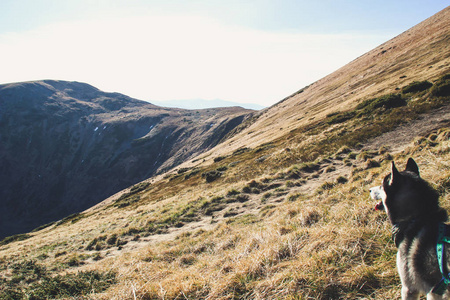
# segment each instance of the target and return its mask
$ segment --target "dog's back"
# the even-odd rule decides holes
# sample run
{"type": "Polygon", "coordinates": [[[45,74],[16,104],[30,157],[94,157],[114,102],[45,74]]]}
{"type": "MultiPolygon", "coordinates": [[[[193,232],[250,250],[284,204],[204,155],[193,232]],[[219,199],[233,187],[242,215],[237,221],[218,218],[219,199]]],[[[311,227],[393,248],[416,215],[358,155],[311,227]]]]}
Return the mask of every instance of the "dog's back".
{"type": "MultiPolygon", "coordinates": [[[[434,220],[425,225],[426,220],[422,220],[400,225],[404,228],[398,228],[398,233],[393,235],[398,248],[397,259],[397,267],[402,283],[402,293],[403,299],[418,299],[419,294],[429,294],[433,289],[441,280],[442,276],[438,263],[436,252],[437,235],[439,223],[434,220]]],[[[446,257],[450,257],[449,247],[446,247],[446,257]]],[[[450,267],[447,262],[446,269],[450,267]]]]}

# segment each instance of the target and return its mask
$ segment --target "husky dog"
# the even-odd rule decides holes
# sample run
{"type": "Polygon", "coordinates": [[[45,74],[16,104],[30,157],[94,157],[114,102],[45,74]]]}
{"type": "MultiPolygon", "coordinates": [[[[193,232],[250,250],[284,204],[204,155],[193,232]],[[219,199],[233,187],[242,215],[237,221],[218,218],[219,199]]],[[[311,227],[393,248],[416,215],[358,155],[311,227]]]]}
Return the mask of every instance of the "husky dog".
{"type": "Polygon", "coordinates": [[[410,157],[403,172],[398,171],[393,161],[390,172],[384,179],[381,186],[370,188],[370,195],[375,200],[382,200],[376,205],[375,210],[384,210],[393,226],[393,239],[398,249],[397,256],[397,266],[402,285],[401,294],[403,299],[419,299],[419,295],[426,294],[428,299],[449,299],[450,295],[447,288],[450,268],[447,258],[450,258],[450,245],[443,243],[439,253],[436,247],[443,232],[450,235],[450,228],[440,225],[447,220],[447,212],[438,205],[439,194],[424,180],[420,177],[418,166],[410,157]],[[440,266],[437,252],[442,257],[440,266]]]}

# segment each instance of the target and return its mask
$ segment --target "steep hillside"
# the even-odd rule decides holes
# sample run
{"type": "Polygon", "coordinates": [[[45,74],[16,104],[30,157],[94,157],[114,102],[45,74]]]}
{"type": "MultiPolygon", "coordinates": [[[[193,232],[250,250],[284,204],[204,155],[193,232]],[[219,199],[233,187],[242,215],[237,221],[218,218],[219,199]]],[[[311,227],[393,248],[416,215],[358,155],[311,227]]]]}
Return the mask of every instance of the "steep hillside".
{"type": "Polygon", "coordinates": [[[330,113],[355,107],[361,101],[389,93],[397,92],[399,88],[414,81],[434,80],[447,71],[450,63],[450,7],[442,11],[398,36],[361,56],[329,75],[289,96],[275,105],[260,112],[254,122],[245,124],[247,128],[226,143],[226,147],[222,146],[218,149],[213,149],[214,154],[218,151],[230,152],[242,146],[253,147],[285,135],[291,131],[324,117],[330,113]]]}
{"type": "Polygon", "coordinates": [[[228,135],[228,140],[166,172],[125,189],[92,208],[29,233],[10,237],[0,242],[0,297],[41,299],[78,297],[86,299],[400,299],[400,284],[395,265],[395,246],[391,239],[391,227],[385,215],[375,211],[367,189],[378,184],[388,171],[393,158],[401,168],[411,155],[418,162],[422,176],[439,191],[443,207],[450,210],[450,70],[448,40],[450,34],[448,8],[389,42],[366,54],[309,87],[245,121],[228,135]]]}
{"type": "Polygon", "coordinates": [[[116,93],[106,93],[86,84],[76,82],[48,81],[21,83],[0,86],[0,189],[0,237],[30,230],[38,226],[86,209],[122,189],[150,177],[158,172],[172,167],[191,157],[216,145],[228,132],[241,123],[250,111],[238,108],[225,108],[193,111],[163,108],[116,93]]]}

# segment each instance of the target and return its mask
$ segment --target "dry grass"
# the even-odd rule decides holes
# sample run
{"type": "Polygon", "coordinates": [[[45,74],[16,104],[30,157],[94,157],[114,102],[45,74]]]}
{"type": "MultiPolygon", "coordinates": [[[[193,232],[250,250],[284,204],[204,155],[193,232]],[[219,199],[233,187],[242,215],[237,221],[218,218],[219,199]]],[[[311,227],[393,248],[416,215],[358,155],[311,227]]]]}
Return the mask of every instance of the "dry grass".
{"type": "MultiPolygon", "coordinates": [[[[399,125],[411,126],[435,115],[437,107],[443,108],[442,120],[448,119],[448,97],[436,97],[426,90],[412,96],[398,96],[402,104],[390,106],[390,98],[375,98],[357,107],[365,98],[353,99],[350,107],[342,101],[342,110],[329,112],[326,104],[334,99],[333,85],[339,76],[335,75],[325,78],[308,92],[300,93],[280,104],[290,111],[286,121],[287,129],[272,131],[270,123],[259,139],[252,130],[282,111],[266,116],[235,137],[245,134],[249,136],[215,154],[198,158],[176,170],[152,179],[150,184],[136,186],[85,212],[27,235],[25,240],[12,241],[0,246],[0,296],[18,287],[14,282],[14,263],[32,261],[54,275],[78,274],[82,271],[95,271],[101,274],[115,274],[115,283],[107,291],[72,295],[89,299],[400,299],[400,285],[395,266],[395,246],[390,237],[390,226],[384,214],[373,211],[374,203],[369,199],[368,188],[377,184],[388,171],[390,159],[395,159],[400,166],[412,155],[418,163],[423,177],[431,182],[441,193],[442,204],[449,210],[450,184],[448,178],[450,174],[450,130],[436,120],[423,136],[413,141],[414,133],[410,133],[394,145],[380,147],[373,139],[399,130],[399,125]],[[318,88],[323,96],[325,86],[331,94],[324,103],[316,102],[307,122],[300,113],[296,122],[291,119],[293,100],[311,96],[318,88]],[[392,152],[393,146],[400,146],[400,151],[392,152]]],[[[413,78],[434,81],[444,70],[432,70],[413,78]]],[[[25,291],[41,280],[34,277],[26,284],[20,281],[19,288],[25,291]]],[[[387,94],[395,92],[386,88],[393,84],[390,76],[387,84],[378,85],[387,94]]],[[[383,95],[375,87],[363,95],[383,95]]],[[[357,61],[350,66],[353,73],[361,62],[357,61]]],[[[362,88],[359,80],[354,83],[356,88],[362,88]]],[[[383,77],[377,73],[373,82],[383,77]]],[[[375,53],[367,56],[374,59],[375,53]]]]}
{"type": "MultiPolygon", "coordinates": [[[[247,185],[260,188],[276,181],[287,181],[294,168],[250,182],[237,183],[224,189],[222,184],[211,186],[198,176],[197,186],[188,185],[172,197],[162,198],[169,188],[164,181],[148,190],[140,191],[141,198],[148,200],[120,209],[114,206],[96,211],[72,224],[64,224],[43,229],[27,240],[15,242],[2,247],[0,261],[5,271],[9,270],[11,260],[34,260],[56,273],[75,273],[81,270],[94,270],[101,273],[115,272],[117,283],[104,292],[85,296],[95,299],[364,299],[399,298],[399,282],[395,267],[395,247],[390,238],[390,226],[384,214],[373,211],[373,202],[368,197],[367,188],[376,184],[389,169],[389,161],[382,161],[384,152],[371,158],[382,162],[379,166],[364,169],[364,161],[354,168],[350,180],[340,183],[336,181],[324,190],[320,185],[310,193],[300,192],[305,185],[284,185],[281,190],[289,192],[280,203],[275,196],[267,197],[265,205],[257,206],[264,194],[252,194],[246,204],[249,209],[230,218],[224,218],[222,210],[211,216],[201,215],[201,207],[210,201],[221,201],[242,193],[242,189],[247,185]],[[209,222],[191,221],[181,227],[169,226],[164,233],[150,233],[144,230],[150,221],[168,220],[175,215],[180,219],[192,209],[199,213],[199,218],[209,222]],[[85,248],[96,238],[104,243],[98,250],[85,248]],[[127,241],[123,246],[117,245],[117,240],[127,241]],[[189,227],[191,223],[199,225],[197,229],[189,227]],[[295,193],[295,199],[288,200],[295,193]]],[[[446,180],[450,174],[449,158],[450,154],[449,129],[442,129],[415,141],[403,152],[393,155],[400,165],[413,155],[421,168],[421,175],[441,190],[443,205],[448,209],[449,185],[446,180]]],[[[321,161],[337,164],[341,161],[328,158],[321,161]]],[[[330,176],[332,172],[323,172],[316,180],[324,176],[330,176]]],[[[315,166],[315,172],[320,172],[322,167],[315,166]]],[[[337,179],[340,172],[333,172],[337,179]]]]}

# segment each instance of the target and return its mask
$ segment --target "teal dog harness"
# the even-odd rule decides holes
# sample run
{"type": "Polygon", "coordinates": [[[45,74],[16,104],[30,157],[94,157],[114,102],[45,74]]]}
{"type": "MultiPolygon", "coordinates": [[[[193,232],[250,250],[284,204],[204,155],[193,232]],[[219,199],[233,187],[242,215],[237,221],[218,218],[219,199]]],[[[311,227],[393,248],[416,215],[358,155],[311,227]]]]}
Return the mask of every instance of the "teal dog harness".
{"type": "Polygon", "coordinates": [[[437,295],[442,295],[446,292],[447,288],[450,283],[450,274],[447,269],[445,255],[445,247],[444,243],[450,243],[450,236],[446,235],[446,225],[442,223],[439,224],[438,237],[436,247],[436,252],[439,266],[442,276],[441,281],[433,288],[432,293],[439,294],[437,295]]]}

